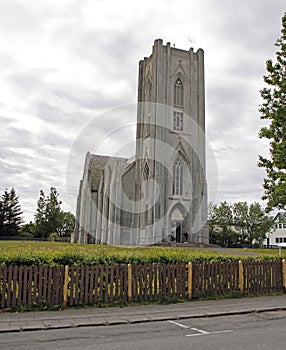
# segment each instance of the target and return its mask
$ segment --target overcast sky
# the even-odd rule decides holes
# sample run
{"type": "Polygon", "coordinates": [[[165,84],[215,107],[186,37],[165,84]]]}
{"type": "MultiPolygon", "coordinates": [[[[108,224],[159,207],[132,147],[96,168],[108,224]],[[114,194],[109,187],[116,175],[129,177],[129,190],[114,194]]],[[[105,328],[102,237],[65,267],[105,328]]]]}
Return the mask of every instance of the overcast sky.
{"type": "MultiPolygon", "coordinates": [[[[177,47],[185,50],[203,48],[205,52],[206,104],[207,137],[215,156],[218,169],[218,195],[209,194],[212,200],[233,202],[240,201],[260,201],[264,171],[257,168],[258,154],[267,155],[267,143],[257,138],[258,131],[262,124],[259,118],[258,106],[261,102],[259,91],[263,85],[266,59],[275,57],[274,41],[280,36],[282,16],[286,10],[285,0],[199,0],[153,1],[59,0],[0,0],[0,120],[1,124],[0,153],[0,189],[1,193],[7,188],[15,187],[27,221],[33,218],[40,189],[48,193],[51,186],[58,188],[65,210],[74,210],[75,200],[69,200],[66,188],[66,173],[69,154],[80,134],[94,118],[119,106],[137,103],[137,89],[138,61],[151,53],[153,43],[156,38],[162,38],[165,45],[168,40],[177,47]]],[[[125,116],[124,123],[132,127],[126,129],[126,138],[133,137],[136,114],[125,116]]],[[[73,189],[78,188],[85,157],[78,164],[78,177],[73,189]]],[[[101,137],[107,132],[103,121],[97,128],[101,137]]],[[[208,181],[211,185],[213,180],[210,173],[208,181]]],[[[120,137],[125,138],[123,129],[120,137]]]]}

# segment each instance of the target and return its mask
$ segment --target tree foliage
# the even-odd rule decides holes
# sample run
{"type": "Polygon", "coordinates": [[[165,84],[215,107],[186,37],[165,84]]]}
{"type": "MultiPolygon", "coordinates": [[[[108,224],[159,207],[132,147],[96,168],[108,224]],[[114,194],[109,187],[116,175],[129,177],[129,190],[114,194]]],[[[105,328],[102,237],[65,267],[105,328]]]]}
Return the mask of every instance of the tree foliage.
{"type": "Polygon", "coordinates": [[[17,196],[14,187],[9,192],[7,188],[0,198],[0,236],[13,236],[17,235],[21,225],[23,221],[21,207],[19,203],[19,200],[17,196]]]}
{"type": "Polygon", "coordinates": [[[274,220],[264,213],[259,203],[253,203],[249,205],[245,202],[238,202],[231,205],[227,204],[227,202],[223,202],[219,205],[215,205],[211,203],[209,206],[208,222],[210,237],[210,243],[226,246],[235,246],[252,245],[253,240],[260,241],[265,238],[265,234],[274,226],[274,220]]]}
{"type": "Polygon", "coordinates": [[[35,229],[35,236],[37,237],[46,238],[55,233],[61,236],[69,236],[73,231],[75,223],[75,218],[73,214],[69,212],[62,211],[61,206],[62,203],[59,198],[59,194],[55,187],[51,187],[50,190],[49,196],[46,196],[43,190],[40,191],[40,195],[37,203],[37,207],[35,215],[34,214],[36,228],[35,229]]]}
{"type": "Polygon", "coordinates": [[[259,137],[268,139],[270,142],[270,159],[260,156],[258,166],[266,169],[266,177],[263,186],[265,191],[262,199],[267,200],[267,212],[274,208],[286,209],[286,12],[282,19],[282,24],[281,37],[277,40],[275,45],[278,49],[276,53],[276,63],[269,59],[266,63],[266,67],[268,74],[264,76],[264,82],[268,85],[260,91],[261,96],[264,101],[259,110],[261,114],[261,119],[265,119],[269,121],[269,125],[260,129],[259,137]]]}
{"type": "Polygon", "coordinates": [[[75,225],[75,216],[70,212],[61,212],[61,223],[59,231],[59,235],[63,237],[70,237],[72,232],[74,231],[75,225]]]}
{"type": "Polygon", "coordinates": [[[45,237],[46,235],[46,199],[45,194],[43,190],[40,190],[40,195],[37,203],[37,207],[36,212],[34,216],[36,226],[35,231],[35,236],[38,237],[45,237]]]}

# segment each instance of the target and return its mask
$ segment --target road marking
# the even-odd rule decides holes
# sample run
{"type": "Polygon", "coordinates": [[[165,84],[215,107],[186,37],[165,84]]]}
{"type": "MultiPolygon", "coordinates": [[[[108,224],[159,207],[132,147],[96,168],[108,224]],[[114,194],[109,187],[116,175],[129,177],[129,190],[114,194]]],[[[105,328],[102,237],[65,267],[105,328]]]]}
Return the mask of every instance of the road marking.
{"type": "Polygon", "coordinates": [[[177,322],[170,320],[168,322],[177,326],[181,328],[188,329],[190,329],[199,333],[200,334],[209,334],[209,332],[196,328],[193,328],[185,325],[178,322],[177,322]]]}
{"type": "Polygon", "coordinates": [[[229,333],[234,331],[232,330],[224,330],[220,331],[208,332],[200,330],[194,328],[190,328],[193,330],[198,331],[200,332],[195,334],[189,334],[185,336],[190,337],[206,335],[216,334],[229,333]]]}
{"type": "Polygon", "coordinates": [[[208,334],[211,332],[209,332],[195,328],[189,328],[199,333],[204,334],[208,334]]]}
{"type": "Polygon", "coordinates": [[[181,328],[188,329],[190,329],[198,333],[192,334],[188,334],[185,336],[190,337],[206,335],[215,334],[229,333],[234,331],[232,330],[225,330],[209,332],[204,330],[192,327],[190,327],[178,322],[170,320],[166,321],[181,328]]]}
{"type": "Polygon", "coordinates": [[[190,327],[180,323],[173,321],[169,320],[168,322],[182,328],[186,329],[190,329],[190,327]]]}
{"type": "Polygon", "coordinates": [[[233,330],[224,330],[220,331],[216,331],[210,333],[212,334],[215,334],[228,333],[235,331],[233,330]]]}

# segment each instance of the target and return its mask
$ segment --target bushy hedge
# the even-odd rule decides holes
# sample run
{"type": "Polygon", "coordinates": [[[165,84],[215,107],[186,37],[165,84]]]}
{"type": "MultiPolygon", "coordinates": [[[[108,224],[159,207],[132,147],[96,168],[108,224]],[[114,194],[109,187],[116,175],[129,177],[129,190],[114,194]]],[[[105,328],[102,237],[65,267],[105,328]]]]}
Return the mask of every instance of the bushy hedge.
{"type": "MultiPolygon", "coordinates": [[[[234,261],[247,258],[245,256],[233,255],[183,248],[170,248],[150,247],[146,248],[126,247],[119,247],[95,245],[65,244],[48,243],[22,242],[16,246],[8,246],[4,247],[0,245],[0,265],[25,265],[29,266],[42,265],[87,265],[110,264],[143,263],[178,263],[199,262],[234,261]]],[[[273,259],[274,257],[263,256],[262,259],[273,259]]]]}

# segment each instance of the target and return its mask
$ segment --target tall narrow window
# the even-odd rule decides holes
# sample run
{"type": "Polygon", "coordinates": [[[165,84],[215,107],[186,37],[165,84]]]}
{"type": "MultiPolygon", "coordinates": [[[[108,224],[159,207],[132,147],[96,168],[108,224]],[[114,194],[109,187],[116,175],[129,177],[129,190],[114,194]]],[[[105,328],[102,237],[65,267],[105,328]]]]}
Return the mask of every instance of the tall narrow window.
{"type": "Polygon", "coordinates": [[[184,97],[184,91],[183,84],[180,78],[179,78],[175,81],[174,88],[174,107],[175,107],[183,111],[174,111],[173,114],[173,130],[178,131],[183,131],[183,117],[184,97]]]}
{"type": "Polygon", "coordinates": [[[149,176],[149,167],[147,163],[147,161],[144,166],[143,174],[144,180],[147,180],[149,176]]]}
{"type": "Polygon", "coordinates": [[[146,137],[150,136],[150,128],[151,110],[152,92],[152,84],[150,80],[149,79],[146,85],[146,96],[147,108],[146,110],[147,114],[145,115],[144,122],[144,137],[146,137]]]}
{"type": "Polygon", "coordinates": [[[182,164],[179,158],[175,161],[174,166],[173,173],[173,194],[176,195],[182,195],[183,189],[183,171],[182,164]]]}
{"type": "Polygon", "coordinates": [[[178,78],[175,83],[174,86],[174,106],[184,107],[184,91],[183,84],[180,78],[178,78]]]}

